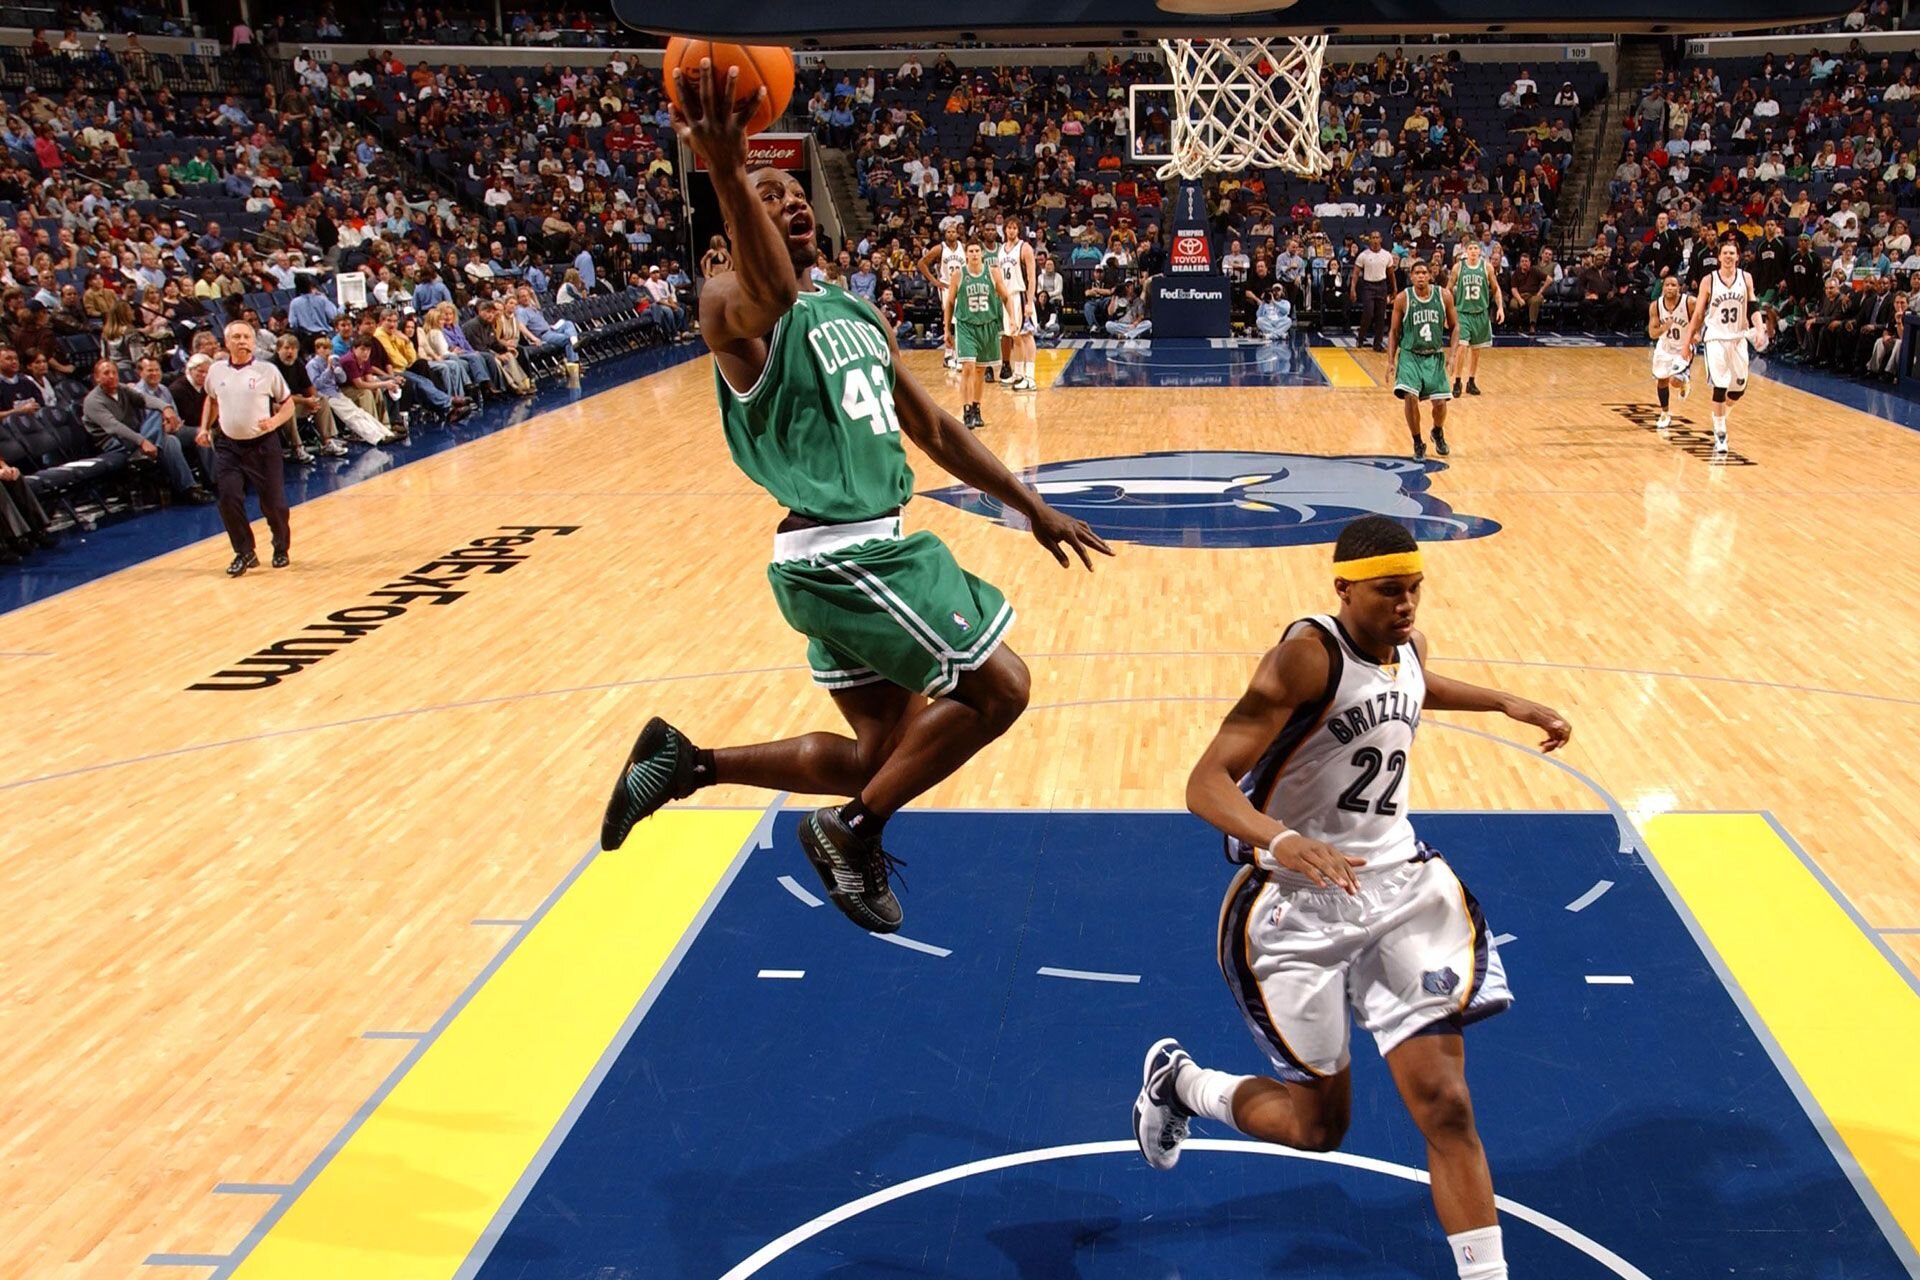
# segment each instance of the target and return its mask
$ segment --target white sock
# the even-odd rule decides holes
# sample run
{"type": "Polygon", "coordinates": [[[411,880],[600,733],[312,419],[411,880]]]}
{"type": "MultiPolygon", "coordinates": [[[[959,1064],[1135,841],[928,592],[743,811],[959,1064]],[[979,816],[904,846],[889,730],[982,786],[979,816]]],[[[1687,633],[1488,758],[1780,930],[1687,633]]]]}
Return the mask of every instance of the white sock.
{"type": "Polygon", "coordinates": [[[1177,1074],[1174,1083],[1175,1096],[1193,1113],[1237,1128],[1232,1111],[1232,1099],[1239,1086],[1250,1078],[1188,1065],[1177,1074]]]}
{"type": "Polygon", "coordinates": [[[1446,1237],[1453,1253],[1460,1280],[1508,1280],[1508,1269],[1504,1259],[1501,1229],[1498,1225],[1450,1235],[1446,1237]]]}

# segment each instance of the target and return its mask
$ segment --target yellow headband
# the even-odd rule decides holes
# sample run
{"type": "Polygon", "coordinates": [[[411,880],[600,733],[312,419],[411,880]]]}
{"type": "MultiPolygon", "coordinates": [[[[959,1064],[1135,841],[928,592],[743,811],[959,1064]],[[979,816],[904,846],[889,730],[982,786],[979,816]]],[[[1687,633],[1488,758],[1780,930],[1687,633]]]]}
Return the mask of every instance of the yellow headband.
{"type": "Polygon", "coordinates": [[[1420,574],[1424,572],[1421,551],[1415,550],[1345,561],[1336,561],[1334,567],[1337,577],[1350,581],[1420,574]]]}

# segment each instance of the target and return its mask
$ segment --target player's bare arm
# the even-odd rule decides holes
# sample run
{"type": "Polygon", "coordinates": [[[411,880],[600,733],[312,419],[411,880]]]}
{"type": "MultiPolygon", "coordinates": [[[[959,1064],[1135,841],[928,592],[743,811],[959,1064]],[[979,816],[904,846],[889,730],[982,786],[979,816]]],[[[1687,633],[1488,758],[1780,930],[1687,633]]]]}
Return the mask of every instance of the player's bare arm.
{"type": "Polygon", "coordinates": [[[798,294],[798,273],[788,238],[813,231],[799,187],[770,171],[750,180],[746,171],[747,139],[745,128],[765,91],[735,105],[732,97],[735,69],[719,79],[705,62],[691,78],[676,68],[678,98],[688,109],[672,108],[672,122],[677,135],[705,159],[735,255],[734,270],[709,282],[701,296],[701,327],[708,344],[724,362],[743,362],[747,367],[730,370],[756,378],[766,359],[765,337],[794,304],[798,294]]]}
{"type": "Polygon", "coordinates": [[[1661,337],[1663,329],[1659,313],[1659,302],[1650,302],[1647,320],[1647,334],[1650,339],[1657,339],[1661,337]]]}
{"type": "Polygon", "coordinates": [[[1316,633],[1304,632],[1281,642],[1263,657],[1247,687],[1192,770],[1186,789],[1187,808],[1217,829],[1260,850],[1270,850],[1273,864],[1308,877],[1318,887],[1337,885],[1351,894],[1358,889],[1353,870],[1365,860],[1345,856],[1323,843],[1288,831],[1277,819],[1260,811],[1240,789],[1239,779],[1251,770],[1300,705],[1324,694],[1331,673],[1325,646],[1316,633]]]}
{"type": "Polygon", "coordinates": [[[1389,323],[1387,361],[1389,372],[1397,367],[1399,353],[1400,337],[1404,322],[1406,307],[1406,291],[1396,293],[1389,323]]]}
{"type": "Polygon", "coordinates": [[[1441,290],[1440,295],[1444,303],[1447,330],[1451,338],[1458,336],[1458,318],[1451,290],[1441,290]]]}
{"type": "Polygon", "coordinates": [[[1703,278],[1697,291],[1695,299],[1696,304],[1692,309],[1683,339],[1682,350],[1692,352],[1697,341],[1710,303],[1713,274],[1711,272],[1707,277],[1703,278]]]}
{"type": "Polygon", "coordinates": [[[1495,307],[1496,323],[1505,325],[1505,308],[1504,295],[1497,269],[1489,262],[1487,266],[1488,285],[1495,307]]]}
{"type": "MultiPolygon", "coordinates": [[[[1028,520],[1033,535],[1063,567],[1070,565],[1069,550],[1091,571],[1090,549],[1111,557],[1113,551],[1085,522],[1056,511],[1009,471],[1004,464],[955,418],[935,402],[918,382],[898,365],[899,350],[890,327],[883,325],[896,362],[895,403],[902,433],[961,482],[990,495],[1028,520]]],[[[951,319],[953,299],[949,296],[946,309],[951,319]]]]}
{"type": "Polygon", "coordinates": [[[1563,715],[1546,705],[1511,694],[1436,675],[1427,663],[1427,639],[1417,628],[1410,637],[1421,662],[1426,684],[1425,709],[1445,711],[1498,712],[1520,722],[1540,728],[1546,735],[1539,748],[1544,752],[1551,752],[1566,744],[1572,733],[1571,725],[1563,715]]]}
{"type": "Polygon", "coordinates": [[[918,266],[921,273],[928,282],[936,287],[943,287],[943,283],[936,270],[942,256],[943,248],[942,244],[935,244],[919,261],[918,266]]]}

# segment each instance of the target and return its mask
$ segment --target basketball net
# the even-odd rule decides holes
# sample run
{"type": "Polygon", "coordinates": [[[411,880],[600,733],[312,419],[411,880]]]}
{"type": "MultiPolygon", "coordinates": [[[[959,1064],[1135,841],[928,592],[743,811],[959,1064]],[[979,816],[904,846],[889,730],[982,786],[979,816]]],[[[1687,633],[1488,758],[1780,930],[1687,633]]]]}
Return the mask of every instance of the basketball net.
{"type": "Polygon", "coordinates": [[[1159,178],[1197,179],[1211,171],[1239,171],[1250,167],[1279,168],[1312,178],[1325,173],[1328,161],[1319,144],[1320,81],[1327,39],[1326,35],[1159,41],[1169,61],[1174,88],[1175,109],[1171,121],[1170,150],[1174,159],[1156,171],[1159,178]]]}

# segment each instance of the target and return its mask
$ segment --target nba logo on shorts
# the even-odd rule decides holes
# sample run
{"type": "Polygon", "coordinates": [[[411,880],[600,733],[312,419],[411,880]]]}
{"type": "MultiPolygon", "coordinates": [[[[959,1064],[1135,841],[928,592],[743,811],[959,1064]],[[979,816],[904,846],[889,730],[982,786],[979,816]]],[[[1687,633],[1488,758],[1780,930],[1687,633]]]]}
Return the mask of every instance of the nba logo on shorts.
{"type": "Polygon", "coordinates": [[[1443,996],[1450,995],[1458,984],[1459,978],[1449,966],[1436,971],[1429,971],[1423,974],[1422,983],[1423,989],[1430,994],[1443,996]]]}
{"type": "Polygon", "coordinates": [[[961,615],[958,611],[954,611],[951,615],[952,621],[963,631],[970,631],[971,625],[965,617],[961,615]]]}

